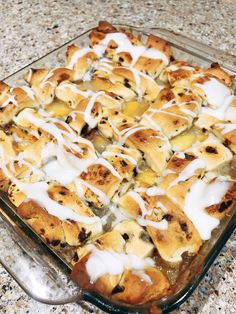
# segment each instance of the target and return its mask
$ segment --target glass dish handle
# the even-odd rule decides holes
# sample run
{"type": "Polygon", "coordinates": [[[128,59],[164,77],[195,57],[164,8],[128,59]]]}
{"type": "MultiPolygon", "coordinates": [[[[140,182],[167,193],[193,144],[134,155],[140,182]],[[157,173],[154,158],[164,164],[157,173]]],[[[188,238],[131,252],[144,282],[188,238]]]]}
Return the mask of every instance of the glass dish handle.
{"type": "Polygon", "coordinates": [[[40,246],[21,230],[21,228],[17,225],[6,215],[2,209],[0,209],[0,262],[6,270],[16,281],[26,293],[34,299],[43,303],[56,305],[70,303],[72,302],[83,303],[83,297],[80,289],[70,280],[69,275],[67,275],[54,263],[47,252],[43,250],[40,246]]]}

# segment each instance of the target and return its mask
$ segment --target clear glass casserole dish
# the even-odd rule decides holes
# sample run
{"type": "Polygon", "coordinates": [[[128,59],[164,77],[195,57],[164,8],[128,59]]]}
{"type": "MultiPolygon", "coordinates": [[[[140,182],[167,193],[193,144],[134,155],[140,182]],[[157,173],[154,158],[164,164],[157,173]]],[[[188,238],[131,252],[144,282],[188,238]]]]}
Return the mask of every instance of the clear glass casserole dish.
{"type": "MultiPolygon", "coordinates": [[[[165,313],[172,311],[189,297],[196,287],[232,233],[236,226],[236,222],[235,218],[236,214],[233,210],[229,216],[225,217],[218,228],[214,230],[212,238],[201,247],[199,254],[195,256],[188,267],[181,275],[181,282],[177,281],[173,294],[158,301],[140,306],[130,306],[114,303],[94,293],[89,293],[81,291],[70,279],[70,274],[71,268],[62,257],[57,254],[52,248],[43,243],[39,237],[16,213],[14,207],[3,193],[0,194],[0,215],[4,221],[0,220],[0,232],[2,235],[2,240],[0,244],[0,262],[19,284],[30,296],[39,301],[50,304],[63,304],[73,302],[78,302],[85,308],[90,309],[90,303],[110,313],[145,313],[159,310],[165,313]]],[[[182,59],[204,67],[209,65],[213,62],[218,62],[225,69],[229,71],[233,74],[236,74],[236,57],[214,49],[190,39],[179,35],[174,34],[169,31],[162,29],[141,29],[129,26],[121,25],[116,26],[123,27],[143,39],[150,33],[157,35],[168,41],[171,45],[175,56],[182,59]]],[[[12,85],[21,85],[23,82],[23,74],[31,67],[36,68],[48,66],[52,67],[63,64],[65,52],[68,44],[73,43],[83,47],[88,44],[88,34],[91,30],[88,31],[45,56],[6,78],[4,81],[12,85]]]]}

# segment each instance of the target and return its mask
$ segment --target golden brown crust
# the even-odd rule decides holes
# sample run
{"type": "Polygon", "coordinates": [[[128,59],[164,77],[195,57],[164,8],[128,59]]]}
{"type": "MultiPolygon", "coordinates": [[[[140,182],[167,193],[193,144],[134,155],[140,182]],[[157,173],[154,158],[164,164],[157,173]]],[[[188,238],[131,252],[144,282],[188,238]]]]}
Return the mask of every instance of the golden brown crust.
{"type": "Polygon", "coordinates": [[[167,296],[171,292],[169,283],[166,277],[162,273],[161,271],[153,267],[145,269],[145,274],[151,279],[151,284],[143,279],[138,275],[134,273],[130,270],[125,271],[118,286],[113,289],[112,299],[116,301],[123,302],[130,304],[144,304],[152,301],[164,296],[167,296]]]}

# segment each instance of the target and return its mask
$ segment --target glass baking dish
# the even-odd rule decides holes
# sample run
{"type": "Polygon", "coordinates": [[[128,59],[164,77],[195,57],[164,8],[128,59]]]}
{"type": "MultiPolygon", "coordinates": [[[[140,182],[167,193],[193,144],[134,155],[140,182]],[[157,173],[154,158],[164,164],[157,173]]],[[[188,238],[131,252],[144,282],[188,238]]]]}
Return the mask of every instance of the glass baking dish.
{"type": "MultiPolygon", "coordinates": [[[[115,303],[96,294],[82,291],[70,278],[71,267],[66,260],[40,239],[38,235],[16,214],[14,207],[3,192],[0,192],[0,234],[1,238],[0,247],[0,262],[28,295],[41,302],[55,305],[76,302],[89,311],[95,311],[97,307],[109,313],[167,313],[175,309],[189,297],[197,286],[236,227],[236,212],[234,208],[229,215],[222,220],[220,226],[213,232],[210,240],[204,243],[199,252],[192,260],[187,268],[180,274],[180,278],[175,285],[173,294],[154,302],[140,306],[131,306],[115,303]]],[[[151,33],[165,39],[171,44],[175,57],[204,67],[209,65],[213,62],[218,62],[223,68],[231,73],[236,75],[236,57],[191,39],[164,29],[157,28],[147,29],[123,25],[115,25],[130,31],[143,40],[151,33]]],[[[88,44],[88,35],[91,29],[57,49],[4,79],[5,82],[11,85],[20,85],[24,83],[23,75],[29,68],[50,67],[60,66],[64,63],[67,45],[73,43],[81,47],[88,44]]]]}

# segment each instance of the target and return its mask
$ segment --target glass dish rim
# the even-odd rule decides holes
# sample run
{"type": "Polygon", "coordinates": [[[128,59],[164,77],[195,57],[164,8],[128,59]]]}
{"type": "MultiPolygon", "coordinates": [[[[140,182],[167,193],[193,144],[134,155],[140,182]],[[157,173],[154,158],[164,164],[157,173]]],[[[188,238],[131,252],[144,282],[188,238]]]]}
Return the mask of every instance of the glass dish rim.
{"type": "MultiPolygon", "coordinates": [[[[140,313],[146,312],[152,306],[156,306],[161,309],[164,314],[174,310],[184,302],[194,291],[225,244],[232,234],[236,227],[236,212],[235,212],[220,236],[212,248],[207,254],[205,258],[205,262],[200,272],[193,282],[189,282],[183,290],[167,299],[171,301],[166,304],[161,300],[151,302],[144,305],[136,306],[123,305],[116,304],[94,293],[89,293],[85,292],[83,295],[84,301],[88,301],[101,309],[110,313],[140,313]]],[[[167,40],[169,35],[171,37],[169,40],[172,46],[176,46],[183,50],[183,46],[180,45],[182,40],[189,42],[197,47],[196,55],[203,59],[208,59],[208,62],[221,61],[218,55],[222,54],[222,55],[234,61],[235,65],[230,63],[229,65],[223,61],[223,67],[236,73],[236,56],[232,55],[228,53],[211,47],[201,42],[163,28],[158,28],[136,27],[124,24],[114,24],[115,26],[129,29],[140,32],[146,36],[154,31],[160,32],[159,36],[167,40]],[[203,48],[211,52],[209,58],[203,57],[201,53],[203,48]],[[217,58],[212,57],[217,54],[217,58]]],[[[74,42],[81,37],[89,33],[95,27],[91,27],[67,42],[28,64],[4,78],[3,81],[6,81],[22,72],[37,62],[56,52],[74,42]]],[[[45,244],[35,232],[31,230],[37,237],[41,244],[49,249],[50,254],[55,258],[56,256],[55,252],[45,244]]],[[[3,203],[14,215],[14,210],[0,197],[0,202],[3,203]]],[[[30,228],[19,216],[18,218],[25,225],[24,232],[29,232],[30,228]]],[[[187,52],[193,55],[193,52],[188,50],[192,47],[187,46],[187,52]]]]}

